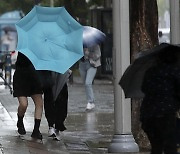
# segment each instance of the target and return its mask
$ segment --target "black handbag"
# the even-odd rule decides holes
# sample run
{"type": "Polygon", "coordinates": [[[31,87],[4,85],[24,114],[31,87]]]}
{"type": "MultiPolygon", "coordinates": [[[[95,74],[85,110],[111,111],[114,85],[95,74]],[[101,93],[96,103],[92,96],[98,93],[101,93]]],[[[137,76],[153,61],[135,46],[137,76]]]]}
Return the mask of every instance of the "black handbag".
{"type": "Polygon", "coordinates": [[[37,72],[41,85],[41,86],[43,89],[50,88],[53,86],[54,82],[52,76],[52,72],[51,71],[43,70],[38,70],[37,72]]]}

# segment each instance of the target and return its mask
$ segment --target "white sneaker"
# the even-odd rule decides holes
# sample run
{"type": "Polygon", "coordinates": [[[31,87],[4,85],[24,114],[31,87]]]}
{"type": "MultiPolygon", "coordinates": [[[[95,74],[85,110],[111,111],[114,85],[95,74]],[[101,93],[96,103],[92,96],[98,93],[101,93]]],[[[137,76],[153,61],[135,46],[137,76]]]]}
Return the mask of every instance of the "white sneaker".
{"type": "Polygon", "coordinates": [[[54,127],[50,127],[48,131],[49,137],[55,137],[56,135],[54,127]]]}
{"type": "Polygon", "coordinates": [[[55,130],[55,135],[54,140],[60,141],[60,139],[61,141],[63,137],[63,133],[58,130],[55,130]]]}
{"type": "Polygon", "coordinates": [[[91,109],[95,108],[95,104],[93,103],[88,103],[86,109],[87,110],[93,110],[91,109]]]}

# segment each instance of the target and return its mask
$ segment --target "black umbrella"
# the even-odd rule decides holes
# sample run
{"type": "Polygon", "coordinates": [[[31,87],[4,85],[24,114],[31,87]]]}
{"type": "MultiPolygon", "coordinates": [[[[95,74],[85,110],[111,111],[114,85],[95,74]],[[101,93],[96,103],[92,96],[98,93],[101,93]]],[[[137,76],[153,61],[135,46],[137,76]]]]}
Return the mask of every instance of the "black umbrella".
{"type": "Polygon", "coordinates": [[[68,71],[70,70],[67,71],[63,74],[58,73],[56,72],[52,72],[52,78],[54,82],[52,89],[54,102],[56,100],[65,83],[66,83],[71,73],[68,71]]]}
{"type": "MultiPolygon", "coordinates": [[[[119,83],[123,90],[126,98],[142,98],[144,97],[144,93],[141,91],[141,87],[145,72],[148,69],[154,65],[155,65],[158,59],[159,55],[159,54],[163,53],[162,54],[166,51],[171,52],[179,51],[180,53],[180,46],[166,43],[163,43],[147,51],[140,52],[138,56],[134,61],[125,71],[122,77],[121,78],[119,83]]],[[[180,59],[179,60],[180,62],[180,59]]]]}

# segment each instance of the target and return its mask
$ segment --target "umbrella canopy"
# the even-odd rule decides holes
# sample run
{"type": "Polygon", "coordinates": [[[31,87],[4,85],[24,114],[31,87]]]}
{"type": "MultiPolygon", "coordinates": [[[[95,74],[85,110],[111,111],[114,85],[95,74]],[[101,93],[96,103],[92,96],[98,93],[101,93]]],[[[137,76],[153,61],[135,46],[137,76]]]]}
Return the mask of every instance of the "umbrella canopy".
{"type": "Polygon", "coordinates": [[[97,44],[99,44],[105,40],[106,36],[103,32],[93,27],[87,26],[83,26],[83,46],[86,48],[91,47],[97,44]]]}
{"type": "Polygon", "coordinates": [[[83,56],[83,37],[82,39],[83,31],[83,27],[68,13],[64,7],[47,7],[36,6],[24,17],[20,21],[16,23],[16,27],[18,35],[18,42],[16,51],[18,51],[22,53],[28,57],[34,66],[38,70],[48,70],[57,72],[62,73],[66,72],[69,68],[83,56]]]}
{"type": "MultiPolygon", "coordinates": [[[[145,72],[151,67],[156,64],[157,61],[160,53],[162,53],[166,51],[170,52],[179,51],[180,53],[180,46],[166,43],[163,43],[147,51],[140,52],[138,58],[136,58],[132,64],[126,69],[122,77],[121,78],[119,83],[123,90],[126,98],[142,98],[144,97],[144,93],[141,91],[141,87],[145,72]]],[[[179,60],[180,62],[180,59],[179,60]]]]}

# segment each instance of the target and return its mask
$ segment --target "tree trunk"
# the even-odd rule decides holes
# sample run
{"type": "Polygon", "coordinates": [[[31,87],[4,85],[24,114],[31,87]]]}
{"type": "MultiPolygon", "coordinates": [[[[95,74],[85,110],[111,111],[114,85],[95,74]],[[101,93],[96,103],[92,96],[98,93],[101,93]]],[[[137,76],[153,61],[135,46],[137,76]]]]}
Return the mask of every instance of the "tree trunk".
{"type": "MultiPolygon", "coordinates": [[[[130,22],[131,20],[130,27],[130,35],[131,41],[130,39],[131,49],[131,62],[133,61],[137,53],[144,50],[149,49],[153,47],[158,44],[158,12],[157,1],[155,0],[130,0],[130,22]]],[[[146,135],[141,128],[141,124],[139,119],[140,111],[141,100],[136,100],[132,99],[132,131],[136,141],[141,149],[144,148],[149,148],[150,144],[146,135]]]]}

